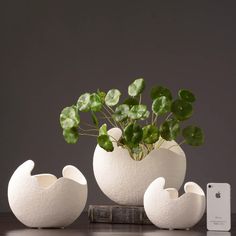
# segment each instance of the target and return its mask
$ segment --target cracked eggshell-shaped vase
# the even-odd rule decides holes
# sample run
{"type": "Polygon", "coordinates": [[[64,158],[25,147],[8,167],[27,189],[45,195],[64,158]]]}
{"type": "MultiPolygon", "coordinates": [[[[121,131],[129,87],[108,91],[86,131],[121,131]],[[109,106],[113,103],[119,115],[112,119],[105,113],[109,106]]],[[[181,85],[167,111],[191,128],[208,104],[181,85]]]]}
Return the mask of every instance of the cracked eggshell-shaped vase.
{"type": "Polygon", "coordinates": [[[184,189],[185,193],[179,197],[177,189],[171,188],[165,188],[165,179],[161,177],[153,181],[147,189],[144,195],[144,208],[148,218],[155,225],[160,228],[173,229],[188,229],[195,225],[202,217],[205,211],[205,196],[204,192],[199,185],[193,182],[188,182],[184,185],[184,189]]]}
{"type": "Polygon", "coordinates": [[[30,175],[34,167],[34,163],[32,160],[28,160],[21,165],[16,169],[9,182],[8,189],[8,199],[10,207],[13,212],[20,222],[29,227],[43,228],[50,227],[65,227],[74,222],[79,217],[85,206],[87,198],[87,182],[84,176],[76,167],[69,165],[64,167],[62,173],[63,177],[57,179],[55,175],[48,174],[30,175]]]}
{"type": "MultiPolygon", "coordinates": [[[[163,176],[165,177],[167,186],[179,189],[184,181],[186,170],[186,158],[182,149],[173,141],[169,142],[165,141],[162,146],[162,148],[152,150],[145,158],[140,161],[136,161],[131,158],[127,150],[121,147],[119,147],[114,143],[114,152],[107,152],[98,145],[96,147],[93,160],[93,169],[96,180],[100,188],[106,196],[116,203],[124,205],[143,205],[143,197],[144,193],[151,182],[158,177],[163,176]],[[172,145],[177,145],[169,150],[168,149],[172,145]]],[[[121,136],[121,130],[118,128],[113,128],[107,132],[118,141],[121,136]]]]}

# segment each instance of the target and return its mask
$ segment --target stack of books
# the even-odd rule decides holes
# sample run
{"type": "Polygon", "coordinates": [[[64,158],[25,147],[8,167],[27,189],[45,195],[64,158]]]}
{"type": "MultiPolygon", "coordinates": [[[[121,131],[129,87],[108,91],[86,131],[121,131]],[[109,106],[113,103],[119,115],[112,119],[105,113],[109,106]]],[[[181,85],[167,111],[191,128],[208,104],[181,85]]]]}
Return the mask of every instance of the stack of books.
{"type": "Polygon", "coordinates": [[[90,223],[111,223],[132,224],[152,224],[149,219],[148,219],[143,206],[132,206],[112,205],[89,205],[88,214],[90,223]]]}

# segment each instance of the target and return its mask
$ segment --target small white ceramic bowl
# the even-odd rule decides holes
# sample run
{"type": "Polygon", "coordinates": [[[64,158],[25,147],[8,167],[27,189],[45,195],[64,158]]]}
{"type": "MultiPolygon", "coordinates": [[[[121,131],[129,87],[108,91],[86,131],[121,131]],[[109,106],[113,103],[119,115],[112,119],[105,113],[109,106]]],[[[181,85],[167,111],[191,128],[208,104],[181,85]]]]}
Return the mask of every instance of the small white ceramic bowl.
{"type": "Polygon", "coordinates": [[[18,219],[20,221],[24,224],[29,227],[43,228],[50,227],[65,227],[74,222],[79,217],[85,206],[87,199],[87,182],[84,176],[76,167],[69,165],[64,167],[62,173],[63,177],[57,179],[55,175],[48,174],[30,175],[34,167],[34,163],[32,160],[28,160],[18,167],[13,174],[9,182],[8,189],[8,199],[10,207],[13,212],[18,219]]]}
{"type": "Polygon", "coordinates": [[[164,189],[165,185],[165,180],[163,177],[159,177],[150,184],[146,191],[144,195],[144,205],[145,211],[148,217],[153,224],[160,228],[167,229],[188,229],[195,225],[202,217],[205,211],[205,196],[204,192],[199,185],[193,182],[187,182],[184,186],[185,193],[179,197],[177,189],[171,188],[164,189]]]}

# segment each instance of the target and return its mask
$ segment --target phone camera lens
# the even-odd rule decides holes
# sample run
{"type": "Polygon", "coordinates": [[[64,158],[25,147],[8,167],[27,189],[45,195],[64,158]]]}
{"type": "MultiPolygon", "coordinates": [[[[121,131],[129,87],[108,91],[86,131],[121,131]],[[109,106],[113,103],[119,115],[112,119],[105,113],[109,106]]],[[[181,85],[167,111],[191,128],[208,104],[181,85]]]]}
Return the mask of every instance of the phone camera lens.
{"type": "Polygon", "coordinates": [[[213,185],[208,185],[209,188],[213,187],[211,186],[213,185]]]}

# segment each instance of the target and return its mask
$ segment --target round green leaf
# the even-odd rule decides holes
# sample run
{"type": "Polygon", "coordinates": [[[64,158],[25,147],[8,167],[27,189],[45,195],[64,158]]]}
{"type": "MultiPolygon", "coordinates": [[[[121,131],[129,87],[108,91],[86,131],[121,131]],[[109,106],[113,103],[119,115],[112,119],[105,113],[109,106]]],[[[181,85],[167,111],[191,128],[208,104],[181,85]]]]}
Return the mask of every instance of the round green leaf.
{"type": "Polygon", "coordinates": [[[113,116],[115,120],[115,121],[119,122],[124,120],[128,117],[129,107],[129,106],[125,104],[120,104],[122,105],[117,106],[113,115],[113,116]]]}
{"type": "Polygon", "coordinates": [[[143,115],[141,118],[141,120],[144,120],[148,118],[150,114],[151,113],[147,110],[143,115]]]}
{"type": "Polygon", "coordinates": [[[132,97],[130,97],[126,99],[123,103],[129,105],[130,108],[135,105],[138,105],[139,103],[140,102],[136,99],[132,97]]]}
{"type": "Polygon", "coordinates": [[[82,94],[79,98],[77,102],[77,107],[79,111],[86,112],[90,110],[90,95],[89,93],[86,93],[82,94]]]}
{"type": "Polygon", "coordinates": [[[77,127],[79,125],[80,119],[80,118],[76,109],[74,106],[70,106],[72,107],[67,107],[63,109],[60,115],[60,123],[62,128],[65,129],[69,129],[73,127],[77,127]]]}
{"type": "Polygon", "coordinates": [[[103,124],[99,129],[99,136],[103,135],[107,135],[107,124],[103,124]]]}
{"type": "Polygon", "coordinates": [[[187,102],[192,103],[196,100],[194,95],[191,91],[183,89],[181,90],[179,90],[178,94],[179,98],[187,102]]]}
{"type": "Polygon", "coordinates": [[[145,154],[145,153],[141,146],[137,146],[133,147],[130,147],[130,149],[129,153],[132,159],[137,160],[135,161],[142,160],[145,154]]]}
{"type": "Polygon", "coordinates": [[[184,128],[182,132],[182,134],[187,144],[191,145],[192,146],[199,146],[203,144],[204,142],[204,134],[202,130],[198,127],[194,126],[189,126],[185,128],[184,128]]]}
{"type": "Polygon", "coordinates": [[[121,92],[119,90],[115,89],[110,89],[112,90],[109,90],[105,98],[105,102],[107,106],[111,106],[111,107],[116,105],[119,101],[120,95],[121,97],[121,92]]]}
{"type": "Polygon", "coordinates": [[[138,155],[144,150],[139,146],[137,146],[132,148],[131,149],[132,153],[138,155]]]}
{"type": "Polygon", "coordinates": [[[170,100],[172,100],[172,96],[170,90],[164,87],[160,86],[156,86],[152,88],[151,91],[150,95],[152,99],[153,100],[154,100],[159,97],[164,96],[168,98],[170,100]]]}
{"type": "Polygon", "coordinates": [[[64,129],[63,131],[63,135],[66,142],[70,144],[75,144],[77,141],[79,137],[79,135],[77,129],[74,127],[70,129],[64,129]]]}
{"type": "Polygon", "coordinates": [[[147,109],[147,106],[145,105],[134,105],[130,110],[128,114],[129,118],[133,119],[134,120],[142,118],[146,113],[147,109]]]}
{"type": "Polygon", "coordinates": [[[161,115],[165,114],[170,111],[171,107],[171,102],[166,96],[162,96],[157,98],[153,101],[152,106],[152,111],[157,115],[161,115]]]}
{"type": "Polygon", "coordinates": [[[127,145],[128,144],[130,146],[137,146],[141,141],[143,136],[143,132],[141,126],[137,125],[139,124],[132,124],[134,123],[130,124],[126,127],[125,126],[124,133],[124,137],[127,145]]]}
{"type": "Polygon", "coordinates": [[[180,128],[179,121],[175,119],[170,119],[166,121],[160,126],[160,134],[162,138],[168,141],[175,140],[180,131],[180,128]]]}
{"type": "Polygon", "coordinates": [[[185,120],[191,117],[193,112],[193,109],[191,103],[187,102],[183,100],[178,99],[176,100],[172,103],[171,108],[172,113],[176,116],[177,119],[181,121],[184,120],[185,120]]]}
{"type": "Polygon", "coordinates": [[[94,93],[90,95],[90,107],[92,111],[96,112],[100,111],[102,107],[102,103],[100,97],[95,93],[94,93]]]}
{"type": "Polygon", "coordinates": [[[100,135],[102,136],[98,136],[97,141],[100,147],[107,151],[108,152],[112,152],[114,149],[113,145],[111,141],[112,140],[110,140],[108,135],[100,135]]]}
{"type": "Polygon", "coordinates": [[[144,143],[148,144],[152,144],[156,142],[159,138],[159,131],[157,127],[153,125],[148,125],[144,127],[143,128],[143,139],[144,143]]]}
{"type": "Polygon", "coordinates": [[[142,93],[145,88],[145,83],[143,78],[138,78],[140,79],[136,79],[133,83],[129,85],[128,90],[128,94],[133,97],[137,96],[142,93]]]}
{"type": "Polygon", "coordinates": [[[102,103],[106,103],[105,102],[106,93],[102,91],[101,92],[98,88],[97,92],[98,96],[99,96],[102,103]]]}

